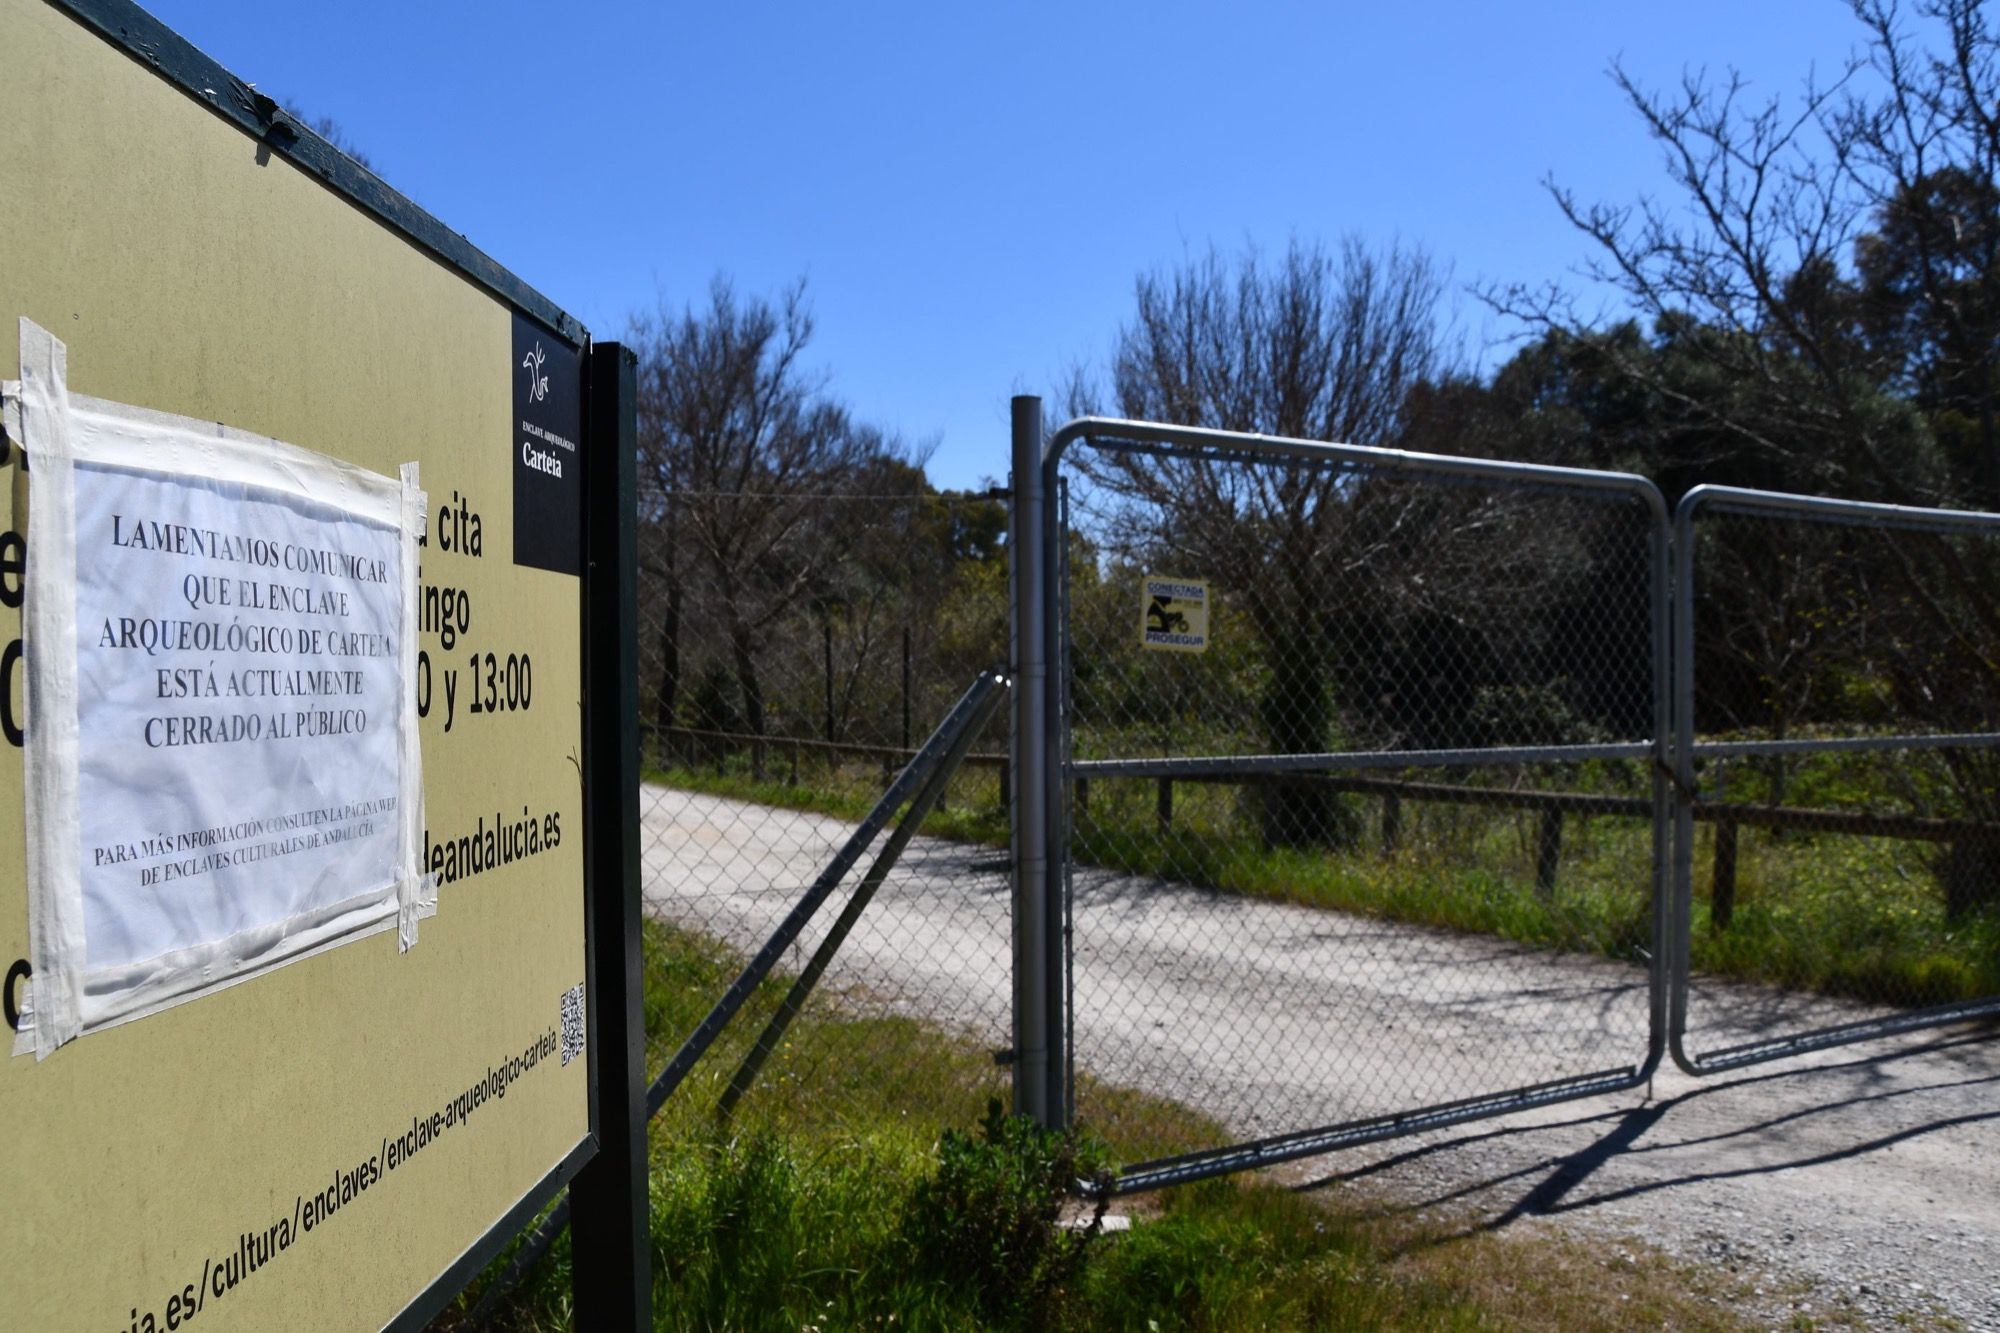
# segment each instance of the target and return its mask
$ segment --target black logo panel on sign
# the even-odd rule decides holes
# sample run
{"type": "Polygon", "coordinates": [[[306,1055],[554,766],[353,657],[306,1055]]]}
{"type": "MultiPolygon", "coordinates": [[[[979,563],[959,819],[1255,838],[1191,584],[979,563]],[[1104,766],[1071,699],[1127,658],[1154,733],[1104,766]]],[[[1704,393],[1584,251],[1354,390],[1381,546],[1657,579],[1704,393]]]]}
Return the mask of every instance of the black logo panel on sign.
{"type": "Polygon", "coordinates": [[[517,312],[513,321],[512,412],[514,563],[574,575],[581,573],[580,353],[517,312]]]}

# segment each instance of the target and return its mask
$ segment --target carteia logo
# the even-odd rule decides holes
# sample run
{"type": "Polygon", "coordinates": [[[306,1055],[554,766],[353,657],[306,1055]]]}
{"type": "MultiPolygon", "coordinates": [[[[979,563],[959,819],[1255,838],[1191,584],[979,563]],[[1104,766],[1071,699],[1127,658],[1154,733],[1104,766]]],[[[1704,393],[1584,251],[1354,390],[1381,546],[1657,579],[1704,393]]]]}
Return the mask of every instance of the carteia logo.
{"type": "Polygon", "coordinates": [[[546,357],[538,339],[532,350],[523,358],[522,367],[527,375],[527,398],[530,403],[539,403],[547,397],[549,386],[548,376],[542,372],[546,357]]]}

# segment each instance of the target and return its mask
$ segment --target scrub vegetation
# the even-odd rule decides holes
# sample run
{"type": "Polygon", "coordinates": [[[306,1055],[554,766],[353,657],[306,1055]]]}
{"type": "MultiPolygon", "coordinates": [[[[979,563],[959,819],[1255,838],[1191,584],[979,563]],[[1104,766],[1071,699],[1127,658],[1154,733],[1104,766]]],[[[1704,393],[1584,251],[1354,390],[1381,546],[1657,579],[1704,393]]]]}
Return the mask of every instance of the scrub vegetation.
{"type": "MultiPolygon", "coordinates": [[[[1051,1135],[1001,1112],[1002,1088],[987,1053],[910,1023],[809,1010],[762,1082],[726,1126],[714,1120],[716,1097],[749,1037],[726,1037],[652,1126],[650,1153],[655,1325],[659,1330],[1316,1329],[1611,1329],[1643,1324],[1733,1330],[1728,1289],[1627,1244],[1590,1251],[1561,1240],[1496,1236],[1443,1219],[1414,1220],[1370,1202],[1253,1179],[1214,1181],[1108,1205],[1132,1226],[1115,1232],[1094,1223],[1104,1209],[1073,1197],[1071,1186],[1114,1170],[1116,1161],[1187,1147],[1215,1133],[1202,1119],[1167,1101],[1115,1089],[1092,1092],[1105,1121],[1085,1136],[1051,1135]],[[896,1027],[896,1059],[882,1059],[884,1024],[896,1027]]],[[[649,1064],[658,1069],[741,962],[703,939],[653,924],[646,939],[649,1064]]],[[[566,1234],[486,1326],[540,1332],[571,1328],[566,1234]]],[[[505,1256],[435,1326],[448,1333],[471,1327],[467,1315],[505,1256]]],[[[768,983],[761,1001],[774,1004],[782,979],[768,983]]]]}

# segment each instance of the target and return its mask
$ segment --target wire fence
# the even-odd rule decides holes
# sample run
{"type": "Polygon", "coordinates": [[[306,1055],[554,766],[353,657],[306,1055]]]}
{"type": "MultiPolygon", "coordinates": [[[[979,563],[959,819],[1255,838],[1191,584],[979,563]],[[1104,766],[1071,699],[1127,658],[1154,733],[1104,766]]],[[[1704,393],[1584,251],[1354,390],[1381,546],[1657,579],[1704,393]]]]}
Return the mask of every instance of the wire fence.
{"type": "Polygon", "coordinates": [[[1068,450],[1058,573],[1062,603],[1075,1114],[1086,1123],[1106,1115],[1098,1080],[1182,1089],[1216,1114],[1208,1141],[1132,1171],[1133,1186],[1237,1164],[1402,1132],[1410,1118],[1445,1118],[1630,1084],[1655,1058],[1658,723],[1666,713],[1656,628],[1664,582],[1658,496],[1637,479],[1565,478],[1529,469],[1435,470],[1405,458],[1332,448],[1276,456],[1103,429],[1068,450]]]}
{"type": "MultiPolygon", "coordinates": [[[[1047,1056],[1066,1074],[1055,1110],[1120,1142],[1134,1189],[1643,1082],[1666,1052],[1697,1073],[2000,1009],[2000,552],[1994,519],[1698,490],[1671,525],[1657,490],[1638,478],[1100,423],[1058,439],[1039,604],[1015,611],[1052,626],[1047,684],[1052,819],[1023,845],[1023,732],[985,727],[926,825],[865,906],[840,920],[861,868],[809,923],[680,1098],[705,1115],[799,976],[818,969],[829,932],[851,932],[734,1113],[838,1118],[907,1086],[960,1090],[965,1119],[1020,1075],[1023,995],[1046,1008],[1047,1056]],[[1022,990],[1024,873],[1034,859],[1053,867],[1051,992],[1022,990]]],[[[1006,508],[994,497],[653,495],[645,500],[641,565],[644,875],[661,951],[687,999],[667,1024],[690,1028],[793,908],[972,677],[1010,658],[1006,508]]]]}
{"type": "MultiPolygon", "coordinates": [[[[675,989],[661,1050],[674,1050],[777,928],[975,676],[1005,662],[1007,617],[1001,503],[981,497],[850,495],[699,495],[653,492],[641,498],[640,671],[645,767],[641,797],[642,867],[647,904],[675,989]]],[[[935,814],[958,838],[914,837],[839,942],[805,1005],[730,1114],[821,1121],[878,1112],[899,1086],[960,1088],[971,1120],[988,1095],[1004,1095],[1006,1071],[993,1056],[1009,1044],[1008,894],[1005,851],[1005,724],[977,735],[935,814]]],[[[714,1112],[754,1040],[828,940],[869,865],[865,857],[786,950],[778,967],[675,1096],[678,1115],[714,1112]]],[[[935,1109],[935,1095],[908,1103],[935,1109]]]]}

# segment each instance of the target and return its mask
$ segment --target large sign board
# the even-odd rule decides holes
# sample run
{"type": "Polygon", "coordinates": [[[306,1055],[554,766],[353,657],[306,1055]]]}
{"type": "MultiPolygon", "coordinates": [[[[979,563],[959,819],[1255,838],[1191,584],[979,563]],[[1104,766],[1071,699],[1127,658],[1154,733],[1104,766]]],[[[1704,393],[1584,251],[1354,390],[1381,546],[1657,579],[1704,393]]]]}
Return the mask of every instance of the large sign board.
{"type": "Polygon", "coordinates": [[[588,941],[583,893],[581,329],[474,252],[421,243],[423,222],[360,206],[244,128],[244,84],[181,80],[134,57],[98,5],[0,0],[0,180],[0,380],[9,381],[0,535],[0,827],[0,955],[14,1054],[0,1057],[0,1244],[9,1253],[8,1324],[123,1329],[380,1326],[394,1321],[528,1200],[545,1197],[591,1153],[591,1071],[582,1041],[588,941]]]}

